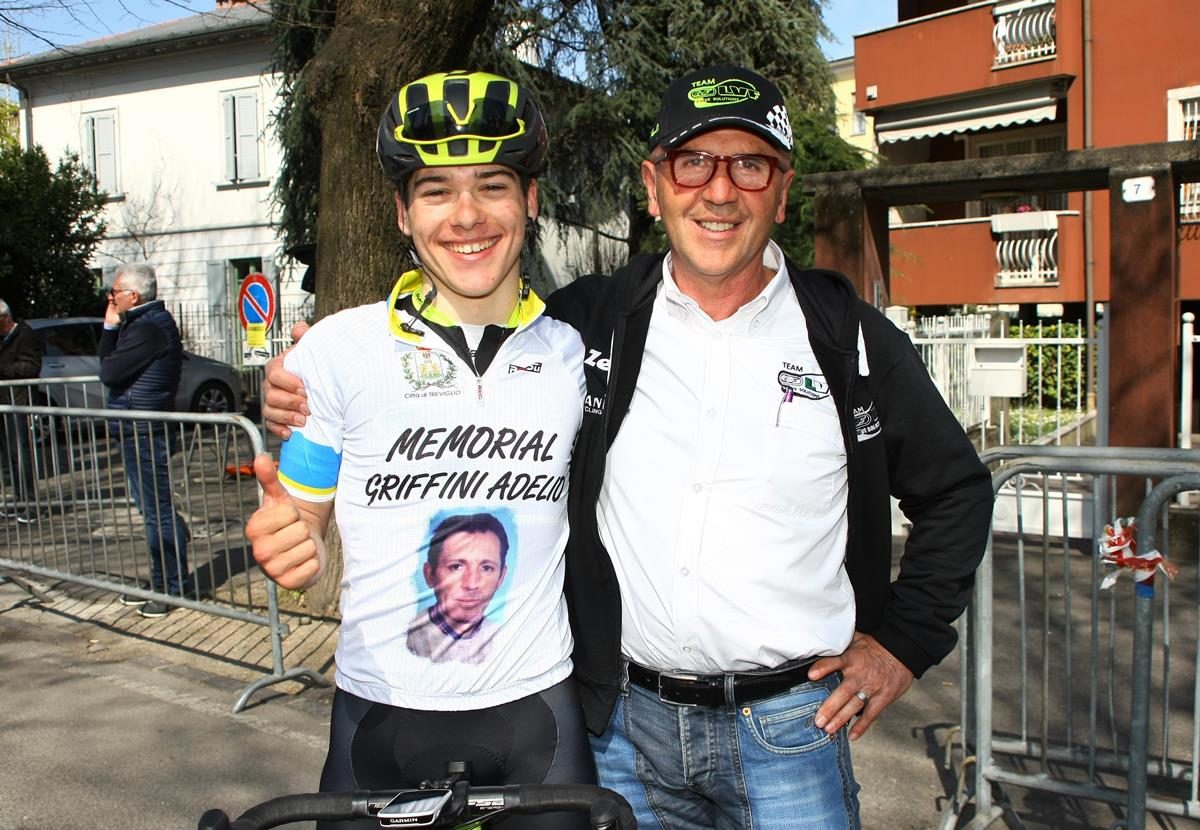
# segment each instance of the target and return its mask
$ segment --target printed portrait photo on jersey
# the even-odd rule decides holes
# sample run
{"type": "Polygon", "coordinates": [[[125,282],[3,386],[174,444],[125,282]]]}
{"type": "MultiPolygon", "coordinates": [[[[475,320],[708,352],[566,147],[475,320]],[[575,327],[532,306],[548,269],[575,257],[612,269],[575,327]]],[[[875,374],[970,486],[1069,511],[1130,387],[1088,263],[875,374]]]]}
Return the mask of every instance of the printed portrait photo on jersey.
{"type": "Polygon", "coordinates": [[[513,564],[516,530],[511,511],[505,509],[473,510],[469,509],[439,510],[431,519],[420,570],[413,576],[419,607],[407,630],[407,647],[412,654],[438,662],[483,663],[487,658],[492,641],[504,616],[505,598],[513,564]]]}

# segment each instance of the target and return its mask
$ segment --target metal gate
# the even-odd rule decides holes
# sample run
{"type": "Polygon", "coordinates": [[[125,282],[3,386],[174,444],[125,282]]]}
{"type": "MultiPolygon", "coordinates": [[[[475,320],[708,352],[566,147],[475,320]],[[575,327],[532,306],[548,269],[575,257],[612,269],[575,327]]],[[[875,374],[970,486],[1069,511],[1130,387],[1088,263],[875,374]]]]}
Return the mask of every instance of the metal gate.
{"type": "Polygon", "coordinates": [[[1146,495],[1137,517],[1139,551],[1175,550],[1166,505],[1171,496],[1185,489],[1200,489],[1200,452],[1165,449],[1023,447],[998,448],[982,455],[994,467],[993,484],[999,499],[1006,494],[1016,509],[1005,530],[995,520],[970,607],[963,621],[960,732],[963,748],[958,790],[941,826],[955,828],[969,804],[976,814],[966,827],[985,828],[1002,819],[1020,822],[997,795],[1007,786],[1124,806],[1126,817],[1112,825],[1142,830],[1147,810],[1174,816],[1200,816],[1197,783],[1200,778],[1200,687],[1196,682],[1200,643],[1194,544],[1186,550],[1185,574],[1177,581],[1138,582],[1126,575],[1107,591],[1100,588],[1104,569],[1095,552],[1114,502],[1118,475],[1144,481],[1146,495]],[[1089,509],[1074,513],[1068,507],[1083,502],[1089,509]]]}
{"type": "MultiPolygon", "coordinates": [[[[0,522],[0,570],[52,578],[264,626],[271,641],[273,667],[269,675],[248,685],[232,707],[239,712],[257,690],[286,680],[301,679],[325,686],[323,675],[305,667],[285,669],[282,642],[289,630],[280,620],[276,586],[257,570],[244,535],[244,520],[261,502],[256,480],[243,471],[264,448],[258,429],[242,416],[12,405],[14,389],[40,386],[26,381],[1,381],[0,386],[0,467],[0,504],[9,521],[0,522]],[[169,577],[155,581],[153,571],[169,575],[174,570],[186,575],[178,589],[171,588],[169,577]],[[161,538],[154,568],[151,535],[157,531],[161,538]]],[[[69,381],[78,384],[99,382],[93,378],[69,381]]]]}

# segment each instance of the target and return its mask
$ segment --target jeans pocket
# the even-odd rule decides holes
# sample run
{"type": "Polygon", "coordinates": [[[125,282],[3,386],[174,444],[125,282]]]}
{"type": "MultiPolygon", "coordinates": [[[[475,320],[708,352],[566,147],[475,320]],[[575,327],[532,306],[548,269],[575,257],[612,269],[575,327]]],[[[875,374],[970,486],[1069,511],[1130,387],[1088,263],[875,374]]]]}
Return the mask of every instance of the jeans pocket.
{"type": "Polygon", "coordinates": [[[831,736],[814,724],[817,712],[829,693],[825,687],[813,685],[796,692],[744,707],[740,712],[752,736],[762,749],[775,754],[796,754],[814,751],[829,745],[832,740],[831,736]]]}

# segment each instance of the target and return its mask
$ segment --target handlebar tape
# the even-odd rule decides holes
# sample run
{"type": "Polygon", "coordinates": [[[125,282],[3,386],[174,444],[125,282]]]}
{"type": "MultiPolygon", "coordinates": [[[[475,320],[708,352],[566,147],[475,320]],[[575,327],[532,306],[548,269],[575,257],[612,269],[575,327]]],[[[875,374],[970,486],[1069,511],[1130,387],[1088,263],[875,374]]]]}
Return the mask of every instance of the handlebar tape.
{"type": "MultiPolygon", "coordinates": [[[[567,810],[590,810],[590,823],[597,830],[636,830],[637,825],[631,807],[623,797],[613,791],[593,785],[531,784],[495,788],[487,787],[476,788],[468,797],[491,798],[502,793],[504,807],[522,815],[567,810]]],[[[232,830],[266,830],[296,821],[340,821],[369,817],[368,805],[374,801],[377,807],[393,795],[396,791],[352,792],[299,794],[280,797],[250,808],[228,827],[232,830]]]]}
{"type": "Polygon", "coordinates": [[[230,819],[224,811],[219,809],[210,809],[204,813],[198,823],[197,830],[230,830],[230,819]]]}
{"type": "Polygon", "coordinates": [[[240,816],[231,826],[231,830],[264,830],[299,820],[343,820],[368,817],[369,792],[364,791],[350,792],[297,794],[276,798],[253,807],[240,816]]]}
{"type": "Polygon", "coordinates": [[[598,830],[636,830],[636,821],[629,803],[619,794],[601,787],[589,785],[521,785],[517,787],[519,809],[513,811],[523,814],[567,810],[590,809],[590,819],[592,827],[598,830]]]}

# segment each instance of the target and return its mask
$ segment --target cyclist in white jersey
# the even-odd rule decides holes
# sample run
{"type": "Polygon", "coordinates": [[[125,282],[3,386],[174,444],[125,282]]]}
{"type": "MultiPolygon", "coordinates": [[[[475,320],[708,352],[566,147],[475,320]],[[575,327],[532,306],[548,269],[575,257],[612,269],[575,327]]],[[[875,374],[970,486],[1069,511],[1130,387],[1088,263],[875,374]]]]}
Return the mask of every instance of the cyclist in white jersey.
{"type": "MultiPolygon", "coordinates": [[[[480,71],[428,75],[400,89],[380,122],[378,153],[385,172],[395,184],[399,227],[412,241],[422,267],[400,275],[387,301],[346,310],[319,321],[284,361],[303,381],[312,415],[283,445],[278,472],[268,456],[255,459],[264,502],[246,525],[256,561],[269,577],[290,590],[308,587],[325,571],[324,536],[335,508],[344,557],[340,630],[330,746],[320,786],[327,791],[409,786],[444,775],[447,761],[471,762],[473,784],[594,782],[594,771],[571,674],[572,643],[563,594],[567,470],[584,399],[583,348],[576,331],[543,315],[543,304],[519,272],[527,224],[537,218],[537,175],[544,164],[547,140],[543,119],[532,97],[510,80],[480,71]]],[[[570,828],[586,826],[582,817],[564,814],[509,819],[506,828],[570,828]]]]}

